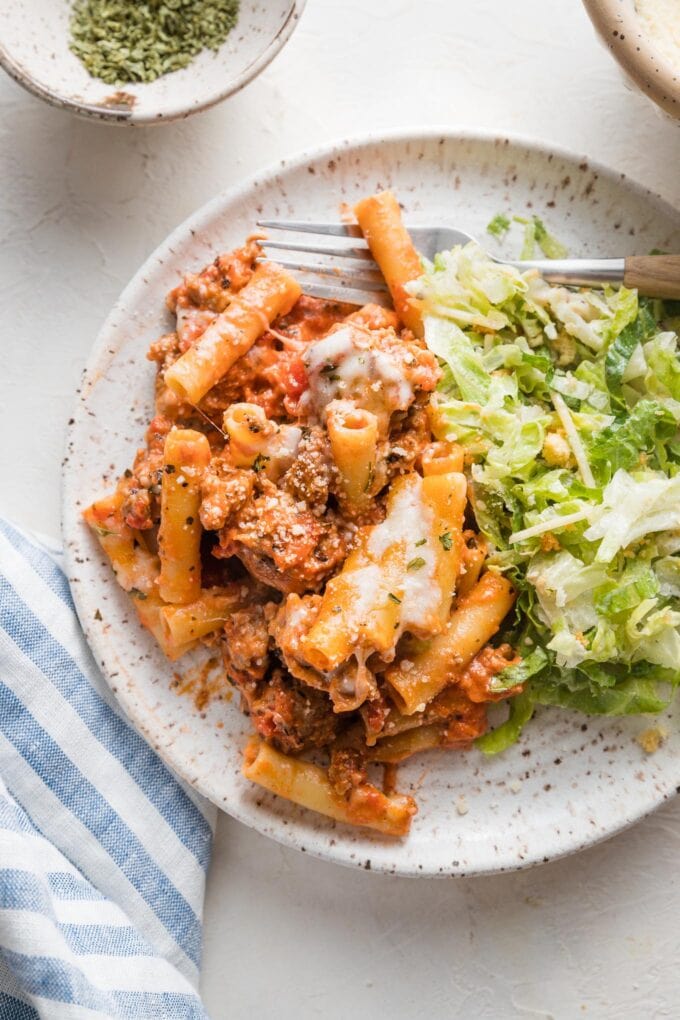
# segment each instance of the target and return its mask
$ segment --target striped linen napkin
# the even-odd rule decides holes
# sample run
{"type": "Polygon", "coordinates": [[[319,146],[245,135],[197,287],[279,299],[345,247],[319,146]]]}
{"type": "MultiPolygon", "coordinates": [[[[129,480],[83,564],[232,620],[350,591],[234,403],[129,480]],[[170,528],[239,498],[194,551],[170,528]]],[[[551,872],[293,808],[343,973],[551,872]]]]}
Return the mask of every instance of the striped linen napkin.
{"type": "Polygon", "coordinates": [[[114,1018],[206,1018],[196,990],[200,962],[202,906],[215,812],[169,771],[116,707],[83,639],[58,553],[0,520],[0,1020],[114,1018]]]}

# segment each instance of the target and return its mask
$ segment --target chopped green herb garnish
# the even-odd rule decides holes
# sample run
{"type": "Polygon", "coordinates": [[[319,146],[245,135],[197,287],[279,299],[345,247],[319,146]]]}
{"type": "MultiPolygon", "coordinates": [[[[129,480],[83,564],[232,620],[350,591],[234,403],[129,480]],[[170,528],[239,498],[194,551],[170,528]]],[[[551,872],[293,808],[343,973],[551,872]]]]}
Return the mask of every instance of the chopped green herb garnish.
{"type": "Polygon", "coordinates": [[[508,217],[499,213],[489,222],[486,229],[488,233],[498,238],[500,238],[509,230],[511,223],[508,217]]]}
{"type": "Polygon", "coordinates": [[[115,535],[115,532],[106,528],[103,526],[96,525],[94,529],[99,536],[103,537],[115,535]]]}
{"type": "Polygon", "coordinates": [[[424,538],[415,543],[415,547],[420,547],[424,545],[425,545],[427,540],[424,538]]]}
{"type": "Polygon", "coordinates": [[[446,532],[439,536],[439,540],[441,544],[445,551],[451,551],[453,543],[451,534],[450,532],[446,532]]]}
{"type": "Polygon", "coordinates": [[[396,596],[396,595],[391,592],[389,593],[388,594],[388,599],[394,603],[397,604],[401,604],[402,600],[396,596]]]}
{"type": "Polygon", "coordinates": [[[426,561],[423,557],[416,557],[410,561],[407,565],[407,571],[412,571],[420,569],[424,566],[426,561]]]}
{"type": "Polygon", "coordinates": [[[270,461],[270,457],[262,454],[258,454],[253,463],[252,468],[257,474],[264,469],[269,461],[270,461]]]}

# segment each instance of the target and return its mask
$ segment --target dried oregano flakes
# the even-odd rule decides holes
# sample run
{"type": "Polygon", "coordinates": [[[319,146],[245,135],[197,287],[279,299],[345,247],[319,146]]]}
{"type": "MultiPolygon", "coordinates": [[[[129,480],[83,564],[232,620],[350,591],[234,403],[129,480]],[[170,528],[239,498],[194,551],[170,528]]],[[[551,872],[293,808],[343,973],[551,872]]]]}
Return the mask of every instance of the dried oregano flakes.
{"type": "Polygon", "coordinates": [[[240,0],[120,0],[75,0],[70,21],[71,47],[91,75],[113,85],[152,81],[164,74],[186,67],[195,56],[204,49],[217,50],[236,23],[240,0]]]}

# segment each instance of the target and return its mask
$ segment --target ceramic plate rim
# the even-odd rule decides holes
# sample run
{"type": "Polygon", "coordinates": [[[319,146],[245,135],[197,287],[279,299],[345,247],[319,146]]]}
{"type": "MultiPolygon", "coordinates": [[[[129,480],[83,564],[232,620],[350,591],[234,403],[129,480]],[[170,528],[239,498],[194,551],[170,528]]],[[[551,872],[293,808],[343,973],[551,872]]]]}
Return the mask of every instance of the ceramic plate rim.
{"type": "MultiPolygon", "coordinates": [[[[125,287],[104,321],[89,355],[82,376],[81,387],[96,376],[99,364],[110,352],[109,332],[117,317],[144,284],[144,277],[157,261],[171,255],[173,247],[190,232],[198,232],[222,210],[244,198],[282,172],[297,172],[307,164],[357,148],[376,148],[393,143],[427,143],[441,138],[448,142],[506,144],[543,156],[551,155],[575,164],[586,161],[589,169],[612,181],[625,182],[626,188],[658,209],[677,218],[678,212],[669,202],[640,183],[600,162],[577,154],[563,146],[515,133],[433,126],[425,128],[400,128],[387,131],[370,132],[322,144],[279,160],[212,198],[183,221],[150,254],[125,287]]],[[[451,867],[444,871],[421,870],[413,860],[391,867],[376,865],[371,870],[407,877],[459,877],[521,870],[578,852],[614,836],[654,811],[672,795],[652,787],[644,804],[620,816],[607,831],[564,840],[564,845],[546,854],[533,850],[522,860],[461,868],[451,867]]],[[[284,845],[308,852],[313,856],[351,867],[365,867],[362,855],[355,859],[342,851],[343,839],[339,837],[332,850],[322,844],[315,846],[313,837],[301,843],[294,823],[286,824],[263,811],[241,810],[237,802],[216,804],[220,809],[244,824],[284,845]]],[[[76,571],[76,558],[83,542],[82,526],[74,509],[77,496],[77,472],[67,455],[62,480],[62,531],[68,577],[76,571]]],[[[174,760],[157,747],[150,727],[133,695],[118,691],[115,696],[130,719],[174,771],[202,794],[200,785],[174,760]]],[[[97,661],[102,661],[99,636],[88,624],[80,586],[71,586],[76,608],[89,645],[97,661]]],[[[65,448],[70,450],[79,428],[83,405],[78,401],[66,431],[65,448]]],[[[680,788],[680,762],[671,786],[680,788]]]]}

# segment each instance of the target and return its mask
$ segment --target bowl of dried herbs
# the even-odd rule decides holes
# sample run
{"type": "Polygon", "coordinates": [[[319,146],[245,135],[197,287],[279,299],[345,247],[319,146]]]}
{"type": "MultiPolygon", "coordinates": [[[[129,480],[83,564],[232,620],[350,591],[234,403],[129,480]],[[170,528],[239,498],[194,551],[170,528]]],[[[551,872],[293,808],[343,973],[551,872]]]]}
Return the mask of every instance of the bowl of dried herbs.
{"type": "Polygon", "coordinates": [[[115,123],[146,124],[178,119],[215,104],[245,86],[268,64],[292,34],[307,0],[178,0],[1,0],[4,14],[0,20],[0,64],[17,81],[40,98],[81,115],[115,123]]]}

